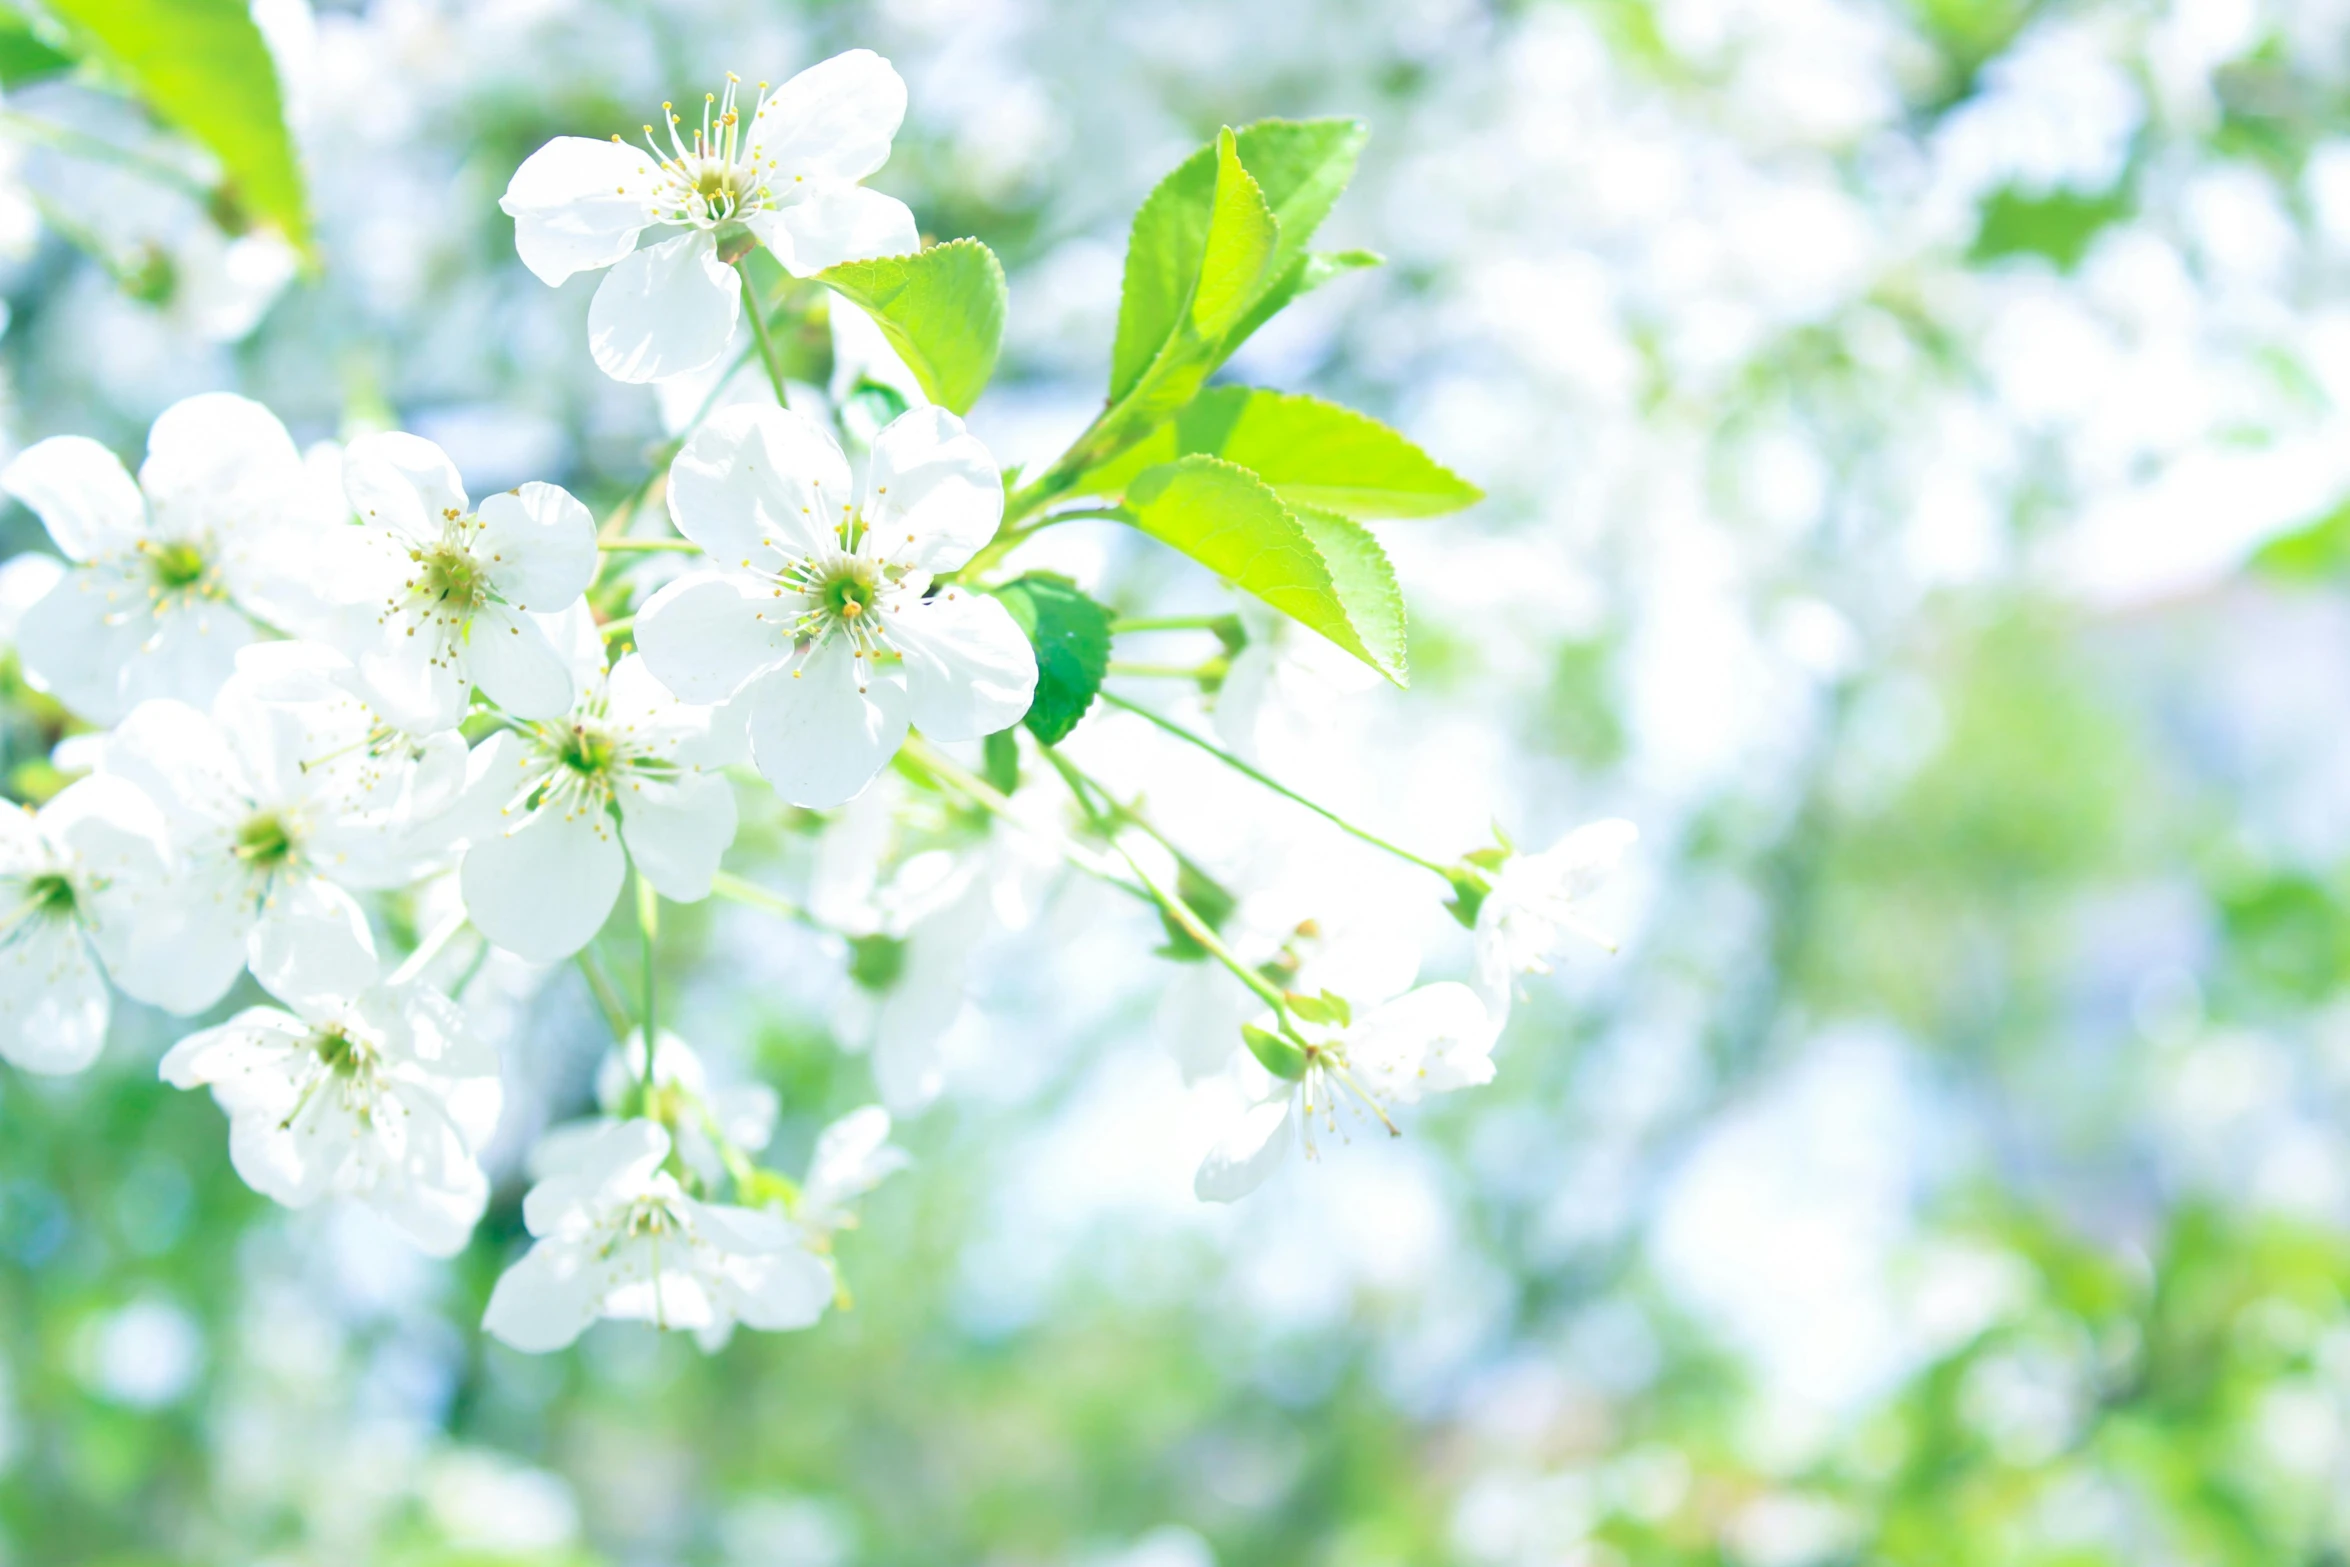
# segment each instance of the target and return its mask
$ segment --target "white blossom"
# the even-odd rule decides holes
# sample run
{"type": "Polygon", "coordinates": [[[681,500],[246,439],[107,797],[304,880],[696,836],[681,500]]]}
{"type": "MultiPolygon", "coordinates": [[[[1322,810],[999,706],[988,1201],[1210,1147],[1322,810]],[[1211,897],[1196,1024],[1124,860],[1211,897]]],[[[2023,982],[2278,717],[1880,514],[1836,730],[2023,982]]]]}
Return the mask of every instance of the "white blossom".
{"type": "Polygon", "coordinates": [[[166,861],[162,817],[135,787],[117,779],[87,778],[70,785],[36,811],[0,803],[0,1055],[25,1070],[70,1074],[88,1065],[102,1047],[111,1013],[111,997],[99,959],[119,965],[143,898],[163,880],[166,861]]]}
{"type": "Polygon", "coordinates": [[[1516,974],[1547,971],[1565,936],[1573,934],[1613,952],[1614,937],[1589,922],[1581,907],[1614,872],[1639,835],[1630,821],[1612,818],[1579,826],[1546,851],[1505,859],[1478,909],[1475,925],[1475,967],[1478,986],[1498,1021],[1507,1017],[1516,974]]]}
{"type": "Polygon", "coordinates": [[[854,1203],[912,1162],[909,1153],[889,1141],[892,1129],[891,1115],[882,1105],[866,1105],[830,1123],[819,1133],[793,1214],[811,1246],[828,1252],[832,1234],[855,1225],[854,1203]]]}
{"type": "Polygon", "coordinates": [[[568,715],[504,728],[477,747],[469,768],[473,837],[460,870],[466,905],[477,928],[502,947],[536,961],[556,961],[578,950],[600,929],[617,897],[631,861],[662,896],[684,903],[703,899],[736,827],[735,796],[720,769],[741,755],[739,729],[711,708],[681,702],[649,672],[642,656],[632,654],[580,681],[580,696],[568,715]]]}
{"type": "Polygon", "coordinates": [[[515,219],[518,254],[534,274],[554,286],[580,271],[609,267],[590,308],[590,350],[601,369],[623,382],[655,381],[705,368],[721,357],[739,325],[741,284],[728,261],[761,244],[794,276],[808,276],[845,261],[914,251],[920,238],[906,205],[858,183],[884,165],[906,108],[906,87],[885,59],[856,49],[810,67],[770,93],[763,85],[747,116],[737,105],[738,78],[705,99],[699,128],[690,131],[666,103],[666,151],[647,124],[644,146],[578,137],[556,137],[519,166],[500,204],[515,219]],[[646,229],[683,231],[638,250],[646,229]]]}
{"type": "Polygon", "coordinates": [[[1295,1080],[1274,1079],[1272,1091],[1247,1108],[1203,1160],[1195,1179],[1195,1194],[1204,1201],[1234,1201],[1256,1190],[1284,1160],[1292,1143],[1302,1141],[1309,1158],[1315,1153],[1315,1125],[1335,1132],[1339,1109],[1348,1102],[1386,1122],[1388,1108],[1414,1104],[1423,1096],[1491,1082],[1494,1070],[1490,1052],[1497,1032],[1477,992],[1455,981],[1418,988],[1343,1026],[1323,1030],[1305,1024],[1312,1045],[1295,1080]]]}
{"type": "Polygon", "coordinates": [[[179,401],[156,419],[136,482],[109,450],[84,436],[55,436],[26,449],[0,475],[0,486],[34,510],[72,569],[21,617],[19,654],[30,677],[87,719],[107,724],[150,697],[207,704],[230,674],[237,652],[259,635],[258,623],[298,629],[316,613],[316,599],[307,584],[325,517],[300,455],[277,418],[255,402],[221,392],[179,401]]]}
{"type": "Polygon", "coordinates": [[[208,712],[169,699],[142,703],[106,740],[98,753],[101,772],[137,784],[162,811],[174,862],[130,931],[118,978],[141,998],[185,1015],[212,1005],[247,964],[262,983],[280,995],[359,990],[377,970],[372,934],[350,889],[398,885],[412,876],[414,842],[386,809],[380,759],[370,753],[375,721],[361,703],[269,701],[303,670],[316,671],[323,650],[276,642],[249,649],[208,712]]]}
{"type": "Polygon", "coordinates": [[[671,1137],[661,1125],[642,1119],[601,1124],[591,1135],[565,1141],[554,1158],[541,1157],[538,1182],[524,1199],[524,1219],[536,1244],[498,1280],[483,1321],[486,1330],[522,1351],[546,1352],[568,1345],[598,1317],[652,1322],[657,1327],[694,1330],[707,1348],[722,1344],[737,1322],[772,1332],[811,1326],[833,1298],[833,1276],[789,1221],[773,1213],[694,1199],[663,1165],[670,1155],[671,1137]]]}
{"type": "Polygon", "coordinates": [[[690,439],[672,467],[667,499],[678,530],[703,548],[718,569],[689,574],[664,588],[638,613],[636,637],[653,672],[689,703],[743,701],[756,765],[787,801],[810,808],[837,805],[858,794],[895,753],[912,724],[940,739],[975,738],[1009,726],[1026,712],[1037,680],[1033,650],[1009,612],[994,597],[951,582],[930,593],[934,576],[961,565],[994,534],[1004,505],[1000,475],[986,450],[943,408],[912,409],[880,432],[854,495],[847,460],[829,434],[781,408],[722,409],[690,439]]]}
{"type": "Polygon", "coordinates": [[[341,587],[341,601],[351,608],[341,636],[379,706],[390,719],[420,734],[451,727],[462,720],[475,685],[512,716],[528,719],[554,718],[572,706],[574,679],[544,620],[578,603],[597,570],[595,524],[586,507],[557,485],[534,482],[489,497],[474,509],[453,463],[437,445],[410,434],[389,432],[353,440],[342,457],[345,491],[362,524],[363,557],[341,587]]]}
{"type": "Polygon", "coordinates": [[[291,1010],[259,1005],[178,1042],[160,1064],[163,1080],[182,1089],[208,1085],[231,1122],[230,1155],[239,1175],[254,1189],[294,1209],[333,1195],[365,1203],[425,1252],[446,1256],[462,1248],[486,1205],[489,1183],[476,1160],[499,1121],[501,1090],[496,1053],[468,1029],[462,1011],[449,999],[422,985],[371,983],[349,995],[322,992],[288,997],[291,1010]]]}

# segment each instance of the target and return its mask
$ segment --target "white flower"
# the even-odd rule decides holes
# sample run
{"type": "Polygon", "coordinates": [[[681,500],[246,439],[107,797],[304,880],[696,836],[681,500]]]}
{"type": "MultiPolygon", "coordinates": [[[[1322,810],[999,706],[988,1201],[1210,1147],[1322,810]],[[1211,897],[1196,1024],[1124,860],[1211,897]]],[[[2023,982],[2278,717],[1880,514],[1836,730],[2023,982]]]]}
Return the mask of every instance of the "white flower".
{"type": "Polygon", "coordinates": [[[497,1281],[483,1327],[519,1350],[543,1352],[564,1347],[599,1316],[696,1331],[707,1348],[722,1343],[737,1321],[773,1332],[807,1327],[819,1319],[834,1294],[831,1272],[805,1247],[794,1225],[775,1214],[694,1200],[662,1166],[671,1151],[670,1134],[651,1120],[632,1120],[601,1125],[590,1135],[568,1140],[524,1200],[524,1221],[538,1243],[497,1281]]]}
{"type": "Polygon", "coordinates": [[[295,669],[330,655],[301,644],[273,643],[249,649],[208,713],[176,701],[144,702],[104,741],[99,771],[137,784],[161,809],[174,859],[171,873],[153,890],[131,931],[116,976],[132,993],[176,1013],[192,1013],[214,1004],[247,963],[263,984],[281,996],[327,991],[354,993],[375,979],[377,960],[365,917],[348,889],[396,885],[410,878],[414,845],[396,814],[387,813],[374,718],[359,702],[271,702],[295,669]]]}
{"type": "Polygon", "coordinates": [[[1546,972],[1566,933],[1576,935],[1613,952],[1614,937],[1587,922],[1579,906],[1609,878],[1637,838],[1637,827],[1627,820],[1611,818],[1578,827],[1545,852],[1510,857],[1502,864],[1478,910],[1474,931],[1476,980],[1498,1024],[1508,1015],[1514,978],[1519,973],[1546,972]]]}
{"type": "Polygon", "coordinates": [[[53,437],[26,449],[0,475],[0,486],[32,508],[74,570],[24,613],[17,636],[27,674],[84,717],[107,724],[150,697],[206,704],[228,677],[237,651],[256,637],[255,619],[284,627],[316,612],[300,581],[313,558],[322,518],[299,453],[280,422],[260,405],[233,395],[211,392],[176,403],[156,420],[137,482],[107,448],[81,436],[53,437]]]}
{"type": "Polygon", "coordinates": [[[911,1162],[911,1155],[889,1141],[892,1125],[890,1113],[880,1105],[867,1105],[827,1125],[818,1136],[793,1215],[811,1246],[828,1251],[832,1234],[856,1223],[852,1204],[911,1162]]]}
{"type": "Polygon", "coordinates": [[[110,995],[97,958],[119,963],[142,893],[161,882],[166,865],[162,818],[142,793],[122,780],[88,777],[67,787],[37,811],[0,803],[0,1055],[24,1069],[48,1073],[73,1073],[88,1065],[103,1043],[111,1011],[110,995]]]}
{"type": "Polygon", "coordinates": [[[1195,1179],[1195,1194],[1204,1201],[1233,1201],[1254,1191],[1282,1162],[1291,1143],[1302,1139],[1311,1158],[1316,1117],[1333,1130],[1342,1095],[1386,1123],[1388,1107],[1414,1104],[1424,1095],[1489,1083],[1494,1070],[1490,1055],[1496,1032],[1482,1001],[1470,986],[1445,981],[1414,990],[1347,1025],[1324,1032],[1304,1058],[1299,1074],[1247,1109],[1202,1162],[1195,1179]]]}
{"type": "Polygon", "coordinates": [[[366,1203],[427,1254],[446,1256],[462,1248],[485,1207],[489,1184],[477,1161],[499,1118],[502,1092],[495,1052],[470,1032],[458,1006],[425,986],[370,983],[352,995],[316,993],[289,998],[293,1011],[260,1005],[180,1041],[161,1061],[160,1077],[179,1089],[208,1086],[231,1121],[231,1162],[250,1187],[292,1208],[306,1207],[331,1194],[366,1203]]]}
{"type": "Polygon", "coordinates": [[[552,286],[581,271],[610,267],[590,309],[590,351],[604,372],[624,382],[655,381],[704,368],[722,356],[738,325],[741,285],[729,261],[762,244],[795,276],[810,276],[840,262],[914,251],[920,238],[906,205],[857,183],[883,166],[907,106],[905,86],[885,59],[858,49],[822,62],[760,97],[746,119],[736,105],[737,79],[730,77],[723,95],[706,95],[701,127],[689,136],[668,104],[664,106],[670,148],[664,153],[645,126],[646,146],[565,136],[546,144],[518,168],[500,204],[516,220],[516,248],[527,267],[552,286]],[[635,247],[645,228],[684,230],[640,250],[635,247]]]}
{"type": "Polygon", "coordinates": [[[477,928],[497,944],[533,961],[556,961],[578,951],[603,926],[632,860],[661,895],[682,903],[703,899],[737,825],[734,792],[719,770],[740,755],[739,731],[710,708],[678,701],[647,669],[643,658],[632,653],[586,682],[569,715],[499,731],[475,750],[470,769],[468,818],[475,830],[460,871],[466,906],[477,928]]]}
{"type": "Polygon", "coordinates": [[[637,640],[652,671],[688,702],[718,703],[742,696],[756,764],[787,801],[806,807],[835,806],[858,794],[897,751],[911,723],[942,739],[976,738],[1014,724],[1027,711],[1037,676],[1032,648],[1006,609],[992,596],[953,583],[926,597],[934,574],[960,566],[994,534],[1004,504],[1000,477],[991,457],[951,413],[935,408],[912,409],[879,433],[855,500],[847,460],[827,433],[781,408],[722,409],[690,439],[671,470],[668,498],[675,525],[720,567],[669,583],[637,615],[637,640]]]}
{"type": "Polygon", "coordinates": [[[388,718],[420,734],[453,727],[463,718],[475,684],[514,717],[554,718],[572,706],[574,676],[543,620],[578,603],[597,571],[595,524],[586,507],[557,485],[535,482],[490,497],[474,510],[453,463],[437,445],[410,434],[392,432],[355,439],[342,456],[345,491],[362,522],[366,559],[342,597],[367,612],[346,634],[359,671],[388,718]]]}

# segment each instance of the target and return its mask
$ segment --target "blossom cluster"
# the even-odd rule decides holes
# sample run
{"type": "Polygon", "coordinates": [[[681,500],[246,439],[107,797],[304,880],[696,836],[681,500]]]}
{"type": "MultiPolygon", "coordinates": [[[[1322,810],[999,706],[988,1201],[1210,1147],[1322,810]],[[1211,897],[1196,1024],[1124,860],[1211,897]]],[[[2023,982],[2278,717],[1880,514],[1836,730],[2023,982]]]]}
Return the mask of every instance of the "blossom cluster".
{"type": "MultiPolygon", "coordinates": [[[[1197,1173],[1201,1199],[1240,1198],[1317,1131],[1488,1081],[1517,975],[1545,967],[1633,838],[1629,823],[1599,822],[1540,855],[1481,849],[1444,865],[1403,852],[1476,936],[1473,980],[1414,985],[1418,963],[1368,963],[1342,917],[1252,923],[1122,790],[1058,747],[1100,691],[1109,615],[1050,574],[1004,574],[1028,533],[1081,513],[1140,523],[1296,619],[1248,609],[1217,718],[1329,659],[1393,660],[1355,596],[1388,565],[1358,523],[1279,496],[1278,430],[1266,482],[1213,451],[1110,477],[1213,368],[1200,345],[1313,284],[1279,270],[1279,222],[1228,131],[1207,163],[1218,213],[1167,342],[1064,463],[1010,495],[995,459],[946,403],[938,365],[844,265],[907,258],[962,268],[971,250],[921,250],[910,212],[858,183],[886,160],[907,96],[886,61],[856,50],[741,103],[731,79],[692,129],[666,104],[667,144],[557,138],[519,168],[505,196],[523,262],[546,283],[606,268],[588,317],[591,356],[615,380],[666,383],[712,371],[749,331],[772,373],[760,267],[831,284],[842,322],[869,308],[932,373],[897,367],[894,417],[868,425],[777,396],[704,409],[639,493],[602,522],[560,485],[535,481],[476,500],[446,451],[390,429],[302,449],[267,407],[224,392],[186,398],[157,418],[136,474],[94,440],[55,436],[21,453],[0,483],[39,518],[58,554],[11,563],[22,674],[76,720],[52,759],[69,782],[37,808],[0,812],[0,1053],[27,1071],[79,1071],[106,1038],[113,990],[182,1018],[214,1012],[246,976],[267,999],[181,1038],[160,1064],[165,1082],[209,1089],[230,1120],[230,1158],[250,1186],[292,1208],[333,1197],[365,1204],[427,1254],[462,1249],[491,1200],[484,1160],[504,1107],[500,1053],[463,998],[492,948],[535,966],[577,959],[615,1022],[595,1118],[550,1131],[529,1156],[528,1250],[499,1281],[484,1326],[522,1350],[557,1349],[601,1316],[692,1330],[713,1348],[736,1326],[805,1328],[842,1292],[830,1245],[860,1196],[905,1162],[880,1104],[833,1123],[799,1183],[757,1164],[777,1114],[771,1092],[714,1088],[699,1057],[656,1019],[653,954],[661,902],[761,901],[915,971],[906,988],[957,996],[974,920],[1018,876],[1070,867],[1145,899],[1231,1016],[1172,1039],[1188,1075],[1225,1074],[1245,1101],[1197,1173]],[[837,840],[881,876],[859,815],[912,779],[979,814],[997,870],[888,867],[911,910],[893,930],[787,901],[721,871],[754,777],[792,808],[840,812],[837,840]],[[1218,542],[1227,526],[1275,531],[1319,575],[1318,599],[1283,599],[1218,542]],[[633,874],[646,991],[631,1021],[592,954],[633,874]],[[1241,263],[1218,252],[1228,197],[1263,214],[1241,263]],[[1023,726],[1045,776],[1018,790],[1023,726]],[[674,535],[635,531],[658,492],[674,535]],[[395,910],[445,913],[395,941],[395,910]],[[935,743],[985,742],[978,773],[935,743]],[[1043,508],[1092,493],[1118,500],[1093,513],[1043,508]]],[[[891,1108],[914,1109],[937,1091],[934,1018],[885,1018],[874,1070],[891,1108]]],[[[1405,487],[1371,515],[1426,515],[1474,495],[1396,437],[1379,454],[1405,487]]],[[[1285,791],[1234,750],[1154,718],[1250,780],[1285,791]]],[[[1289,480],[1299,495],[1355,497],[1375,490],[1328,473],[1289,480]]],[[[1369,421],[1306,410],[1352,440],[1369,421]]],[[[1284,143],[1248,143],[1270,172],[1284,143]]],[[[1306,416],[1272,393],[1267,420],[1306,416]]]]}

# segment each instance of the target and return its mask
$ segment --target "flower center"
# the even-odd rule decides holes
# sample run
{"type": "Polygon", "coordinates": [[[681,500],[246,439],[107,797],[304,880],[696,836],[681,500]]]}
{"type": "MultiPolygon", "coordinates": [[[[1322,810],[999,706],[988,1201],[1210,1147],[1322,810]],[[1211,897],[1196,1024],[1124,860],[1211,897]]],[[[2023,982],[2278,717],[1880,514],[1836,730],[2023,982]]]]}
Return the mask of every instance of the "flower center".
{"type": "Polygon", "coordinates": [[[870,570],[862,568],[853,568],[824,583],[820,591],[820,601],[832,616],[854,625],[870,613],[877,597],[877,585],[870,570]]]}
{"type": "Polygon", "coordinates": [[[35,918],[60,917],[71,914],[77,905],[77,896],[71,880],[62,873],[50,872],[28,878],[24,885],[23,913],[35,918]]]}
{"type": "Polygon", "coordinates": [[[477,608],[486,596],[485,577],[477,559],[461,545],[445,542],[432,545],[415,556],[421,570],[417,588],[425,598],[463,612],[477,608]]]}
{"type": "Polygon", "coordinates": [[[320,1059],[335,1075],[346,1077],[355,1075],[364,1063],[366,1047],[338,1025],[330,1025],[319,1032],[312,1043],[320,1059]]]}
{"type": "Polygon", "coordinates": [[[617,748],[609,736],[599,730],[575,724],[566,731],[556,747],[557,755],[562,764],[585,778],[602,778],[611,772],[617,756],[617,748]]]}
{"type": "MultiPolygon", "coordinates": [[[[711,228],[732,224],[770,204],[771,191],[765,182],[774,169],[773,160],[759,161],[746,140],[742,113],[735,102],[740,80],[730,74],[723,95],[706,93],[701,127],[688,133],[670,102],[662,104],[670,146],[666,153],[654,139],[654,127],[645,124],[642,132],[660,170],[648,198],[649,216],[655,221],[711,228]]],[[[757,242],[744,230],[731,236],[739,250],[721,258],[731,262],[757,242]]],[[[764,84],[749,117],[754,121],[766,101],[764,84]]]]}
{"type": "Polygon", "coordinates": [[[293,833],[277,813],[265,812],[254,816],[242,824],[237,831],[232,852],[236,858],[259,869],[273,869],[292,859],[295,847],[293,833]]]}

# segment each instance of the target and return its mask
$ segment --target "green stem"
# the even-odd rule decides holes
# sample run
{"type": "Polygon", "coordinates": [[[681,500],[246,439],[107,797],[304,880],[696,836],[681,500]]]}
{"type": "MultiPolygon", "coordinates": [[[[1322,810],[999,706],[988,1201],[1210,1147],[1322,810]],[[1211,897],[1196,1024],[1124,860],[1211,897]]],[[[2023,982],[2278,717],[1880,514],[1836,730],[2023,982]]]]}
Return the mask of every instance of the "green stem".
{"type": "Polygon", "coordinates": [[[1152,663],[1118,661],[1112,660],[1106,667],[1106,674],[1140,677],[1196,680],[1223,673],[1226,667],[1222,660],[1213,660],[1192,666],[1152,663]]]}
{"type": "Polygon", "coordinates": [[[1363,841],[1452,882],[1454,873],[1445,867],[1402,848],[1358,826],[1325,807],[1293,791],[1236,756],[1144,706],[1125,699],[1104,688],[1098,693],[1102,701],[1138,715],[1166,732],[1189,743],[1275,793],[1311,811],[1363,841]]]}
{"type": "Polygon", "coordinates": [[[624,1044],[631,1029],[625,1004],[591,948],[583,946],[574,958],[587,983],[592,996],[603,1013],[616,1042],[624,1044]]]}
{"type": "Polygon", "coordinates": [[[953,574],[959,579],[970,580],[999,563],[1022,542],[1047,528],[1063,522],[1088,519],[1133,522],[1133,514],[1120,507],[1086,507],[1057,512],[1020,526],[1001,525],[996,536],[953,574]]]}
{"type": "Polygon", "coordinates": [[[1111,806],[1107,814],[1092,799],[1093,792],[1101,789],[1051,747],[1044,748],[1045,759],[1060,773],[1090,820],[1099,829],[1165,915],[1263,1000],[1273,1011],[1283,1032],[1293,1032],[1282,993],[1229,949],[1214,930],[1181,896],[1161,887],[1138,859],[1116,838],[1115,824],[1120,817],[1142,826],[1136,814],[1101,791],[1111,806]]]}
{"type": "Polygon", "coordinates": [[[1237,617],[1229,612],[1219,614],[1183,615],[1115,619],[1110,628],[1113,635],[1132,633],[1193,630],[1223,631],[1236,625],[1237,617]]]}
{"type": "Polygon", "coordinates": [[[690,540],[673,538],[621,538],[600,541],[597,548],[604,553],[647,553],[668,552],[694,554],[702,553],[702,547],[690,540]]]}
{"type": "Polygon", "coordinates": [[[609,640],[632,635],[635,615],[614,618],[604,622],[600,628],[602,638],[609,640]]]}
{"type": "Polygon", "coordinates": [[[779,405],[788,406],[785,379],[770,336],[762,307],[747,271],[738,262],[737,267],[744,303],[761,360],[766,370],[779,405]]]}

